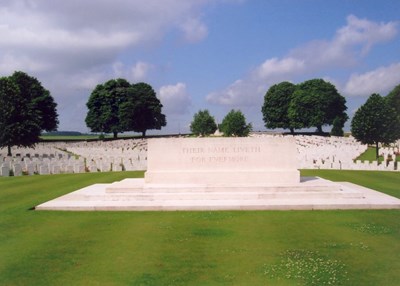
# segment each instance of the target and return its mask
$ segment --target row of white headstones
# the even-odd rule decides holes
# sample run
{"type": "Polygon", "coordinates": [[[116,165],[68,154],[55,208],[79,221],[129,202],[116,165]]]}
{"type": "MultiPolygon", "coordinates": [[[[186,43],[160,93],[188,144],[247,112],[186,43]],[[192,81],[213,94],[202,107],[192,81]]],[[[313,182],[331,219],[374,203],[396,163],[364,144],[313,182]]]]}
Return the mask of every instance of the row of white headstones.
{"type": "Polygon", "coordinates": [[[399,153],[400,140],[389,147],[380,147],[379,152],[380,156],[384,156],[382,164],[377,161],[366,161],[356,160],[361,154],[367,150],[368,146],[358,142],[352,137],[330,137],[308,136],[296,136],[296,140],[299,156],[300,168],[309,169],[333,169],[356,170],[371,170],[394,171],[399,170],[396,163],[396,157],[399,153]]]}
{"type": "MultiPolygon", "coordinates": [[[[147,166],[147,141],[143,139],[130,139],[126,140],[82,142],[39,143],[33,148],[12,148],[13,156],[6,156],[6,149],[0,149],[0,176],[6,176],[12,175],[17,176],[22,175],[72,173],[145,170],[147,166]]],[[[400,167],[395,164],[396,158],[399,152],[400,141],[388,148],[380,148],[380,154],[384,156],[384,162],[379,165],[377,161],[369,162],[353,161],[367,149],[367,145],[361,144],[351,137],[295,136],[298,154],[299,167],[303,169],[336,169],[359,170],[376,170],[399,171],[400,167]]],[[[267,137],[272,135],[251,135],[267,137]]]]}
{"type": "Polygon", "coordinates": [[[147,144],[146,140],[136,139],[138,140],[125,140],[89,142],[70,142],[48,143],[39,143],[33,148],[21,148],[13,147],[12,150],[13,157],[7,156],[6,149],[0,149],[0,175],[3,176],[15,175],[13,176],[40,174],[78,173],[91,172],[101,172],[131,170],[145,170],[147,166],[147,144]]]}

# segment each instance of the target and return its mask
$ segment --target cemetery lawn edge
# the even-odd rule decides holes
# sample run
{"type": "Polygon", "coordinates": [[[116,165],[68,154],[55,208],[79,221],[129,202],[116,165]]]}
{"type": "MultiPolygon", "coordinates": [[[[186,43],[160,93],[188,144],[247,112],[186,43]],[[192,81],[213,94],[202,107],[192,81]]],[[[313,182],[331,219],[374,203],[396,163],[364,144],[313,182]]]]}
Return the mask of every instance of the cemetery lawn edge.
{"type": "MultiPolygon", "coordinates": [[[[237,211],[195,212],[72,212],[34,211],[33,206],[94,183],[108,183],[130,177],[142,177],[144,172],[110,172],[102,173],[30,176],[0,178],[0,285],[330,285],[397,285],[400,280],[400,210],[312,211],[237,211]]],[[[302,176],[318,176],[335,181],[347,181],[362,185],[400,198],[400,172],[316,170],[302,170],[302,176]]]]}

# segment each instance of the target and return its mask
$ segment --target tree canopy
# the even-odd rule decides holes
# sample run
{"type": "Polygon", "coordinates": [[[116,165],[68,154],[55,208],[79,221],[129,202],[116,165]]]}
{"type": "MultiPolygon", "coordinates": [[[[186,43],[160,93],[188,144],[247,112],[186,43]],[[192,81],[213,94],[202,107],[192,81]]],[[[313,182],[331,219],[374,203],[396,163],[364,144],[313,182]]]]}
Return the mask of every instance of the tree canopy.
{"type": "Polygon", "coordinates": [[[290,129],[292,134],[297,126],[295,122],[291,121],[288,115],[288,110],[290,103],[292,100],[293,94],[296,89],[296,85],[289,82],[283,82],[271,86],[267,92],[264,97],[264,103],[262,109],[263,119],[267,128],[271,128],[273,129],[277,128],[290,129]]]}
{"type": "Polygon", "coordinates": [[[248,136],[251,130],[252,130],[252,126],[251,123],[246,123],[246,121],[245,117],[241,111],[239,110],[231,110],[224,118],[220,126],[220,130],[223,132],[224,136],[231,137],[231,136],[244,137],[248,136]]]}
{"type": "Polygon", "coordinates": [[[98,85],[92,92],[87,102],[88,112],[85,121],[92,132],[113,133],[115,139],[118,133],[128,131],[141,132],[144,137],[148,129],[159,129],[166,125],[166,120],[165,115],[161,113],[162,105],[157,97],[155,92],[149,84],[145,83],[130,84],[126,79],[113,79],[98,85]]]}
{"type": "Polygon", "coordinates": [[[400,138],[400,121],[394,108],[388,104],[386,100],[378,94],[372,94],[365,103],[356,112],[351,123],[351,133],[357,140],[364,144],[374,144],[376,147],[376,157],[378,160],[379,154],[379,143],[389,144],[400,138]]]}
{"type": "Polygon", "coordinates": [[[115,139],[117,138],[117,134],[124,131],[120,121],[119,113],[120,105],[128,100],[131,86],[127,80],[123,79],[113,79],[101,84],[97,85],[95,89],[92,92],[87,102],[88,112],[85,119],[86,125],[90,128],[92,132],[113,133],[115,139]]]}
{"type": "Polygon", "coordinates": [[[119,116],[122,127],[124,131],[130,131],[141,132],[144,138],[147,130],[155,129],[159,130],[166,125],[166,118],[162,111],[163,106],[157,97],[155,92],[149,84],[141,82],[142,83],[133,84],[129,90],[129,98],[120,105],[119,116]]]}
{"type": "Polygon", "coordinates": [[[400,117],[400,85],[397,85],[386,97],[386,99],[389,105],[395,109],[398,116],[400,117]]]}
{"type": "Polygon", "coordinates": [[[0,147],[8,147],[8,155],[11,155],[11,146],[21,146],[28,147],[32,146],[39,141],[39,137],[42,131],[53,131],[57,129],[58,123],[58,116],[56,108],[57,105],[54,100],[49,91],[45,89],[37,79],[26,74],[26,73],[18,71],[9,77],[0,78],[0,131],[0,147]]]}
{"type": "Polygon", "coordinates": [[[330,134],[333,136],[337,136],[342,137],[344,136],[343,126],[344,128],[345,121],[344,119],[340,117],[336,117],[333,121],[331,132],[330,134]]]}
{"type": "Polygon", "coordinates": [[[214,133],[217,129],[217,125],[213,116],[210,115],[208,110],[200,110],[199,112],[195,114],[192,123],[191,121],[190,129],[192,133],[198,136],[207,136],[214,133]]]}
{"type": "Polygon", "coordinates": [[[336,117],[340,118],[345,122],[348,118],[345,112],[347,108],[345,98],[339,94],[334,85],[321,79],[313,79],[304,82],[298,85],[297,86],[289,106],[288,113],[290,121],[295,122],[299,127],[303,128],[316,127],[318,132],[322,133],[322,125],[331,125],[336,117]]]}

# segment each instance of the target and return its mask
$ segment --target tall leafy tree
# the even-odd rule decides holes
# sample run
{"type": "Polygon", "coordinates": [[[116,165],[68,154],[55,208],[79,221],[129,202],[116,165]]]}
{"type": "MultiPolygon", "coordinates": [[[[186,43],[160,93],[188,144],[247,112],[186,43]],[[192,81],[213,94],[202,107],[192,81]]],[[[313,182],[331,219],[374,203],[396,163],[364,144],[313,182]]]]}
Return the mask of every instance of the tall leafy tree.
{"type": "Polygon", "coordinates": [[[251,123],[246,123],[246,119],[242,112],[239,110],[231,110],[224,118],[220,126],[220,130],[223,132],[224,136],[228,137],[235,136],[240,137],[244,137],[248,136],[252,129],[252,127],[251,123]]]}
{"type": "Polygon", "coordinates": [[[333,122],[331,132],[330,134],[333,136],[337,136],[342,137],[344,136],[344,132],[343,129],[345,121],[340,117],[336,117],[333,122]]]}
{"type": "Polygon", "coordinates": [[[49,91],[45,89],[37,79],[22,72],[15,72],[12,76],[5,78],[1,78],[0,83],[0,131],[0,147],[8,147],[8,155],[11,155],[11,146],[15,145],[20,146],[29,147],[38,142],[41,131],[53,131],[57,129],[58,123],[58,116],[56,108],[56,104],[49,91]]]}
{"type": "Polygon", "coordinates": [[[304,82],[298,85],[289,106],[288,114],[291,121],[298,123],[298,125],[304,128],[316,127],[318,132],[322,133],[322,126],[327,125],[332,125],[335,118],[339,117],[342,120],[346,121],[348,117],[345,112],[347,108],[345,98],[339,94],[334,85],[321,79],[313,79],[304,82]]]}
{"type": "Polygon", "coordinates": [[[129,96],[127,101],[121,104],[119,115],[124,130],[129,131],[141,132],[144,138],[147,130],[155,129],[159,130],[166,125],[166,118],[164,114],[162,114],[162,105],[155,92],[149,84],[141,82],[142,83],[133,84],[129,90],[129,96]]]}
{"type": "Polygon", "coordinates": [[[86,125],[90,128],[92,132],[113,133],[114,138],[117,138],[118,133],[125,131],[120,121],[119,112],[122,104],[127,101],[130,93],[131,85],[127,80],[119,78],[121,79],[113,79],[98,85],[96,87],[92,92],[87,102],[88,112],[85,119],[86,125]]]}
{"type": "Polygon", "coordinates": [[[214,133],[217,129],[217,125],[213,116],[210,115],[208,110],[200,110],[199,112],[195,114],[192,123],[191,121],[190,129],[192,133],[196,135],[207,136],[214,133]]]}
{"type": "Polygon", "coordinates": [[[53,98],[48,90],[44,88],[41,84],[36,78],[32,77],[21,71],[17,71],[10,77],[18,86],[20,91],[20,95],[29,101],[30,106],[36,113],[37,118],[39,121],[39,125],[42,131],[53,131],[57,129],[59,121],[58,122],[57,105],[53,98]]]}
{"type": "Polygon", "coordinates": [[[300,126],[288,118],[288,112],[289,106],[292,99],[293,94],[297,86],[289,82],[281,82],[281,83],[273,85],[270,87],[264,97],[264,103],[262,109],[263,118],[266,127],[274,129],[278,128],[289,129],[293,134],[295,128],[300,126]]]}
{"type": "Polygon", "coordinates": [[[365,144],[375,145],[376,149],[376,157],[378,160],[379,154],[379,143],[389,144],[400,138],[400,121],[394,108],[389,105],[385,99],[378,94],[372,94],[365,103],[356,112],[351,123],[351,133],[357,140],[365,144]]]}
{"type": "Polygon", "coordinates": [[[386,97],[386,101],[387,99],[388,104],[396,110],[398,116],[400,117],[400,85],[399,83],[386,97]]]}

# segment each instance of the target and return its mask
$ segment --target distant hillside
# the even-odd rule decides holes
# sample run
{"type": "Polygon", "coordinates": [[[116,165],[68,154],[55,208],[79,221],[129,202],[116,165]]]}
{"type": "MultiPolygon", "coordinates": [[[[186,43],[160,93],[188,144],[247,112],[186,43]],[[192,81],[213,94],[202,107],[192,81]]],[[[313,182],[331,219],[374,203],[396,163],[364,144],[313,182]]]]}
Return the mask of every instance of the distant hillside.
{"type": "Polygon", "coordinates": [[[76,131],[53,131],[55,132],[51,132],[43,133],[42,136],[79,136],[84,135],[80,132],[76,131]]]}

